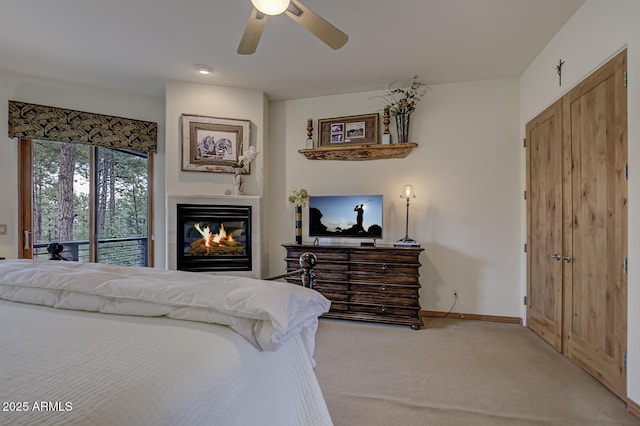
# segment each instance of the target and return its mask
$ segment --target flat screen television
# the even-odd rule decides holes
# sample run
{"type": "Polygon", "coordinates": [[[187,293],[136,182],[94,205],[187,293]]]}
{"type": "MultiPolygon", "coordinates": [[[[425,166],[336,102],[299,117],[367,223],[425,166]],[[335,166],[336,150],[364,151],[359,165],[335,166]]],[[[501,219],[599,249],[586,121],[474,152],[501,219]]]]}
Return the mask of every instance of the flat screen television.
{"type": "Polygon", "coordinates": [[[330,195],[326,196],[309,196],[309,237],[314,238],[326,237],[343,238],[358,238],[381,239],[383,234],[383,195],[330,195]]]}

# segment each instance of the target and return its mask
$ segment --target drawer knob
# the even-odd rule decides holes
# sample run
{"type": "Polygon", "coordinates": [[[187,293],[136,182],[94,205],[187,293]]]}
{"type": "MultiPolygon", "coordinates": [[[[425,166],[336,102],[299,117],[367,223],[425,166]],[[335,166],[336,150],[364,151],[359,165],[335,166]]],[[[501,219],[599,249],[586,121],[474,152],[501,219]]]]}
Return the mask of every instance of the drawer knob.
{"type": "Polygon", "coordinates": [[[381,290],[384,291],[387,289],[387,286],[383,284],[381,287],[381,290]]]}
{"type": "Polygon", "coordinates": [[[387,310],[386,304],[385,306],[384,304],[381,308],[381,311],[384,312],[387,310]]]}
{"type": "Polygon", "coordinates": [[[388,267],[386,263],[383,263],[381,267],[383,271],[387,271],[388,267]]]}

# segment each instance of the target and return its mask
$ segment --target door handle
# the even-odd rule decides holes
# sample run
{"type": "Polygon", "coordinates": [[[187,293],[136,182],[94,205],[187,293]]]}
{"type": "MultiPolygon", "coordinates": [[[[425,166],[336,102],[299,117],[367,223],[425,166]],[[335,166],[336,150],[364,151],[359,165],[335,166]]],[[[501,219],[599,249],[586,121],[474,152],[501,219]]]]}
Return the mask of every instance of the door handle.
{"type": "Polygon", "coordinates": [[[558,261],[561,260],[561,256],[559,254],[555,253],[556,254],[547,254],[547,256],[554,259],[558,261]]]}
{"type": "Polygon", "coordinates": [[[567,255],[565,256],[563,256],[562,259],[564,262],[569,263],[571,262],[571,256],[567,255]]]}
{"type": "Polygon", "coordinates": [[[30,236],[31,232],[28,230],[24,230],[24,247],[23,245],[24,250],[29,250],[31,249],[30,240],[30,236]]]}

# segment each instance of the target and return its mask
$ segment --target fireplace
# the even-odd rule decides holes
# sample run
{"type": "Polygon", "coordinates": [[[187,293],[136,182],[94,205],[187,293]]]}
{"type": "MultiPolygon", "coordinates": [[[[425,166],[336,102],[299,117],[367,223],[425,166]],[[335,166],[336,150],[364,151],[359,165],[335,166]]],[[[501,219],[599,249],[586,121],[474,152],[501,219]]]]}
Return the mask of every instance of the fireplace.
{"type": "Polygon", "coordinates": [[[252,256],[251,229],[252,207],[248,205],[213,205],[191,204],[177,204],[177,233],[176,256],[178,270],[202,272],[219,271],[252,271],[252,256]]]}
{"type": "MultiPolygon", "coordinates": [[[[175,194],[167,193],[166,198],[167,229],[166,240],[166,254],[167,268],[171,270],[178,270],[178,256],[182,256],[184,252],[184,227],[178,228],[178,205],[190,205],[194,207],[218,207],[222,206],[241,207],[251,207],[251,217],[249,225],[250,232],[246,234],[250,236],[250,244],[245,246],[251,256],[251,270],[197,270],[203,273],[215,275],[240,276],[244,277],[261,278],[266,273],[261,269],[265,262],[266,251],[262,245],[261,197],[252,195],[231,196],[227,195],[195,194],[175,194]],[[183,242],[178,244],[179,237],[183,242]]],[[[228,231],[226,223],[224,228],[228,231]]]]}

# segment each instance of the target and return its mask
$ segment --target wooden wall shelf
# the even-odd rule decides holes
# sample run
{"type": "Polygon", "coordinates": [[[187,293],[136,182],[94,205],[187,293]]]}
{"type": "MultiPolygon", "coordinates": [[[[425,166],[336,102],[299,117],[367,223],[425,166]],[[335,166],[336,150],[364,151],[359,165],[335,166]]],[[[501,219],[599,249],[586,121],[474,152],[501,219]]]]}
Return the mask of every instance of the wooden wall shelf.
{"type": "Polygon", "coordinates": [[[414,148],[418,147],[418,143],[404,143],[402,144],[392,144],[384,145],[380,144],[337,147],[326,147],[301,149],[297,151],[304,155],[310,160],[341,160],[350,161],[369,160],[393,158],[405,158],[414,148]]]}

